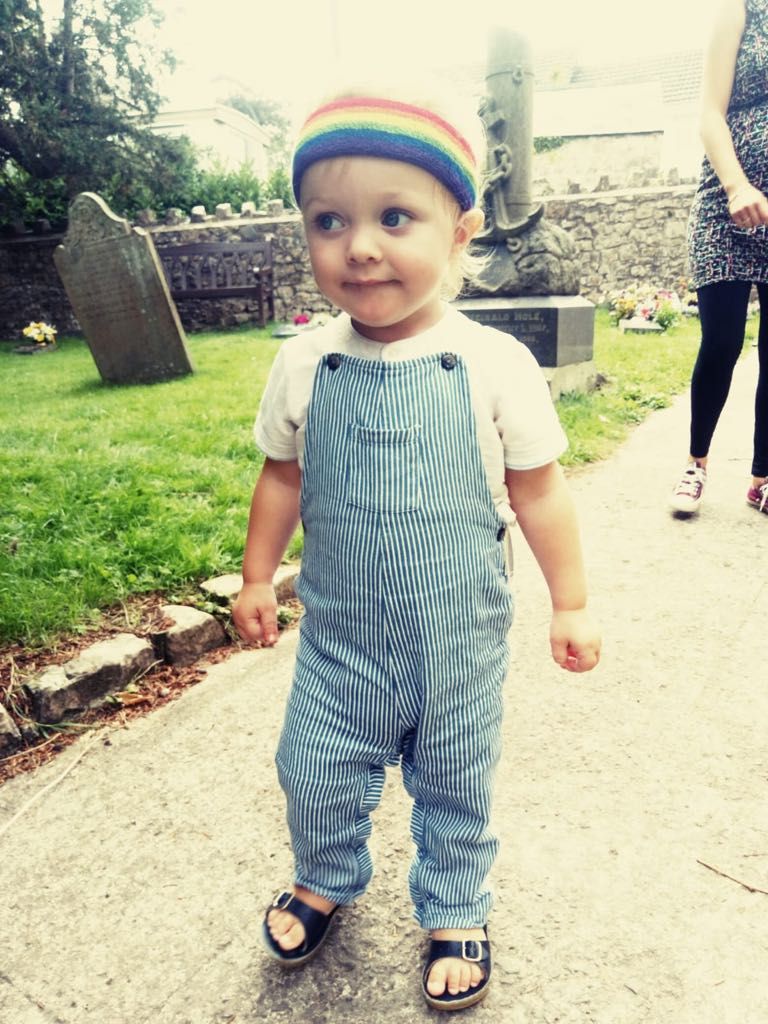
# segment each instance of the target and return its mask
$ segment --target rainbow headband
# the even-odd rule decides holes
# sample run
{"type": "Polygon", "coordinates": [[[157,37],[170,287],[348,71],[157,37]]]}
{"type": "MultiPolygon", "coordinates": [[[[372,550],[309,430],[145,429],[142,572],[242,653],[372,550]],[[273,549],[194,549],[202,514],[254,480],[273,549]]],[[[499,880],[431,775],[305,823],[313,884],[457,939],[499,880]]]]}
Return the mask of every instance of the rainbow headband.
{"type": "Polygon", "coordinates": [[[430,111],[401,102],[371,97],[343,98],[326,104],[312,113],[302,127],[293,157],[293,188],[297,203],[300,198],[301,179],[308,167],[317,161],[342,156],[371,156],[402,161],[426,170],[445,186],[456,198],[462,211],[472,208],[477,198],[475,157],[467,141],[449,123],[430,111]]]}

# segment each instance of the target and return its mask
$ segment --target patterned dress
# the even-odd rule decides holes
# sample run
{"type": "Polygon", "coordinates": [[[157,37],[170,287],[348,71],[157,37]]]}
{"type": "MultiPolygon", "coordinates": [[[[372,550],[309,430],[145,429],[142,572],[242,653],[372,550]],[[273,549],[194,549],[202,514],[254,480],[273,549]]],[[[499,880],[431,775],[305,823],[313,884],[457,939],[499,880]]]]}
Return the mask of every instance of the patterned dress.
{"type": "MultiPolygon", "coordinates": [[[[694,289],[722,281],[768,282],[768,233],[764,226],[752,233],[739,229],[730,218],[725,192],[709,160],[704,157],[698,189],[693,201],[688,226],[689,268],[694,289]]],[[[746,24],[737,57],[734,79],[727,117],[737,157],[750,183],[768,194],[768,0],[745,0],[746,24]]]]}

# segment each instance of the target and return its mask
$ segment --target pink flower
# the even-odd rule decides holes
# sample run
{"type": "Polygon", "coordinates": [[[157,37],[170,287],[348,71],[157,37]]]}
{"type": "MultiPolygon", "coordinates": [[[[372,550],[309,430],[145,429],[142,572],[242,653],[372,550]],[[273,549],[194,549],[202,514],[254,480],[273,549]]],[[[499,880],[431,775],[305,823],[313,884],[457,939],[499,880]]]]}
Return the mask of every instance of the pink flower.
{"type": "Polygon", "coordinates": [[[310,323],[310,317],[303,313],[301,313],[294,316],[293,321],[294,325],[304,325],[310,323]]]}

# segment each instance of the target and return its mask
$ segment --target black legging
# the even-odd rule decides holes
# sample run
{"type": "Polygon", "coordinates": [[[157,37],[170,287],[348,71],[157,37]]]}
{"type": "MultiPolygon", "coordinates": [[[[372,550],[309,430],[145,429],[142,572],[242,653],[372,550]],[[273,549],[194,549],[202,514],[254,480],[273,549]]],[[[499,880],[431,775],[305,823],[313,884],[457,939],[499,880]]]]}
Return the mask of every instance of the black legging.
{"type": "MultiPolygon", "coordinates": [[[[697,290],[702,337],[691,380],[691,429],[690,454],[698,459],[708,455],[713,434],[729,393],[733,372],[743,346],[749,297],[752,285],[748,282],[729,281],[712,284],[697,290]]],[[[758,337],[759,374],[756,393],[752,475],[756,477],[768,477],[768,284],[758,284],[757,288],[760,302],[760,323],[758,337]]]]}

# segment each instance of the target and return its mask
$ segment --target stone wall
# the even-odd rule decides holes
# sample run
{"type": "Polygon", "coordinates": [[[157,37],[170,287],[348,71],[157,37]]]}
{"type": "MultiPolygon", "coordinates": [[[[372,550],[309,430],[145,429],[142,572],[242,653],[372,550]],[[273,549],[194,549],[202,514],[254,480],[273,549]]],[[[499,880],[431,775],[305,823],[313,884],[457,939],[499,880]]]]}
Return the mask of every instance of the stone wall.
{"type": "MultiPolygon", "coordinates": [[[[329,311],[331,306],[315,287],[304,239],[300,217],[292,212],[278,216],[233,217],[229,219],[208,218],[201,222],[147,226],[160,253],[165,246],[190,242],[221,241],[252,241],[271,237],[274,269],[275,318],[279,321],[291,319],[295,314],[329,311]]],[[[0,338],[20,340],[21,329],[32,320],[42,320],[55,325],[60,335],[79,332],[79,327],[53,262],[53,250],[62,241],[60,234],[0,240],[0,338]]],[[[257,305],[246,299],[220,299],[200,301],[185,300],[178,303],[180,317],[186,330],[194,331],[251,322],[257,305]]]]}
{"type": "Polygon", "coordinates": [[[0,241],[0,338],[22,341],[21,330],[31,321],[40,320],[55,325],[60,334],[71,333],[80,329],[68,301],[53,261],[53,251],[62,239],[59,235],[46,235],[37,238],[0,241]]]}
{"type": "MultiPolygon", "coordinates": [[[[687,185],[562,195],[546,197],[545,217],[570,232],[581,253],[581,292],[593,302],[601,302],[612,292],[634,284],[677,289],[686,277],[686,223],[694,186],[687,185]]],[[[299,216],[293,212],[275,216],[234,216],[228,219],[208,218],[199,223],[148,226],[157,248],[187,241],[272,239],[276,320],[285,321],[297,314],[328,311],[331,307],[314,286],[299,216]]],[[[22,328],[31,320],[44,320],[55,325],[61,335],[79,329],[51,258],[60,235],[0,240],[0,338],[19,339],[22,328]]],[[[180,303],[180,316],[188,331],[247,322],[253,317],[245,299],[180,303]]]]}
{"type": "Polygon", "coordinates": [[[642,179],[660,173],[661,162],[662,132],[650,133],[575,137],[563,139],[560,146],[533,154],[531,167],[533,190],[536,195],[566,194],[571,191],[591,192],[596,190],[601,179],[609,179],[612,187],[635,187],[645,183],[642,179]]]}
{"type": "Polygon", "coordinates": [[[547,197],[544,216],[570,233],[580,251],[581,293],[593,302],[600,303],[611,293],[633,285],[680,290],[688,276],[686,235],[688,215],[695,185],[686,185],[547,197]]]}
{"type": "Polygon", "coordinates": [[[610,189],[629,189],[685,183],[695,184],[699,177],[702,155],[694,120],[679,117],[673,120],[673,128],[663,132],[611,134],[565,138],[559,146],[533,154],[531,170],[533,193],[538,196],[578,192],[587,193],[610,189]]]}

